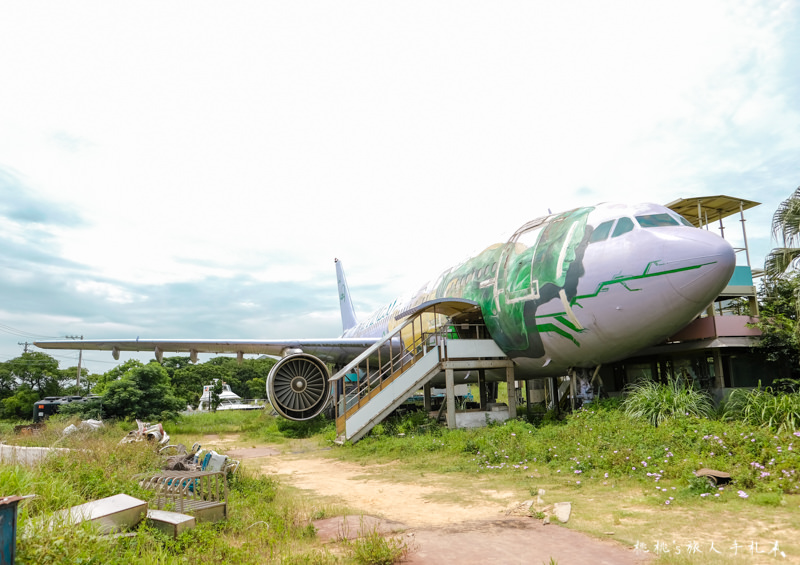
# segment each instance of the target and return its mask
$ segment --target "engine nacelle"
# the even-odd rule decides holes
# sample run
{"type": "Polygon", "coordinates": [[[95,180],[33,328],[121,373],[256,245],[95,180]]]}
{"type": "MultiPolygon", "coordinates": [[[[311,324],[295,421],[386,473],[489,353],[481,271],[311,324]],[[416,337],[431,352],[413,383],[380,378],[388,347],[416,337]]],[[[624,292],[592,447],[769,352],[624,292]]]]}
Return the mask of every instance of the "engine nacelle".
{"type": "Polygon", "coordinates": [[[322,412],[330,399],[330,392],[329,373],[325,364],[318,358],[308,354],[301,353],[287,356],[281,359],[273,366],[267,378],[266,389],[269,401],[275,410],[282,416],[288,419],[298,421],[311,419],[322,412]]]}

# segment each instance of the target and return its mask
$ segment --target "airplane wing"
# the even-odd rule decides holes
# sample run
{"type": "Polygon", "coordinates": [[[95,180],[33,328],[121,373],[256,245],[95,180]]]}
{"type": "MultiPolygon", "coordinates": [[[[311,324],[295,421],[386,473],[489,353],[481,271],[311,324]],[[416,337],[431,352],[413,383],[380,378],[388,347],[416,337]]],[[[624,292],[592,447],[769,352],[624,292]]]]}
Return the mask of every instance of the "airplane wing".
{"type": "Polygon", "coordinates": [[[155,339],[58,340],[33,342],[38,347],[44,349],[83,350],[92,350],[111,351],[114,358],[118,360],[120,351],[152,351],[159,362],[165,352],[188,353],[195,362],[198,353],[235,353],[240,356],[246,354],[263,354],[277,356],[282,356],[288,353],[301,351],[318,357],[325,362],[336,363],[344,363],[356,357],[380,339],[367,337],[363,338],[298,339],[294,340],[237,340],[155,339]]]}

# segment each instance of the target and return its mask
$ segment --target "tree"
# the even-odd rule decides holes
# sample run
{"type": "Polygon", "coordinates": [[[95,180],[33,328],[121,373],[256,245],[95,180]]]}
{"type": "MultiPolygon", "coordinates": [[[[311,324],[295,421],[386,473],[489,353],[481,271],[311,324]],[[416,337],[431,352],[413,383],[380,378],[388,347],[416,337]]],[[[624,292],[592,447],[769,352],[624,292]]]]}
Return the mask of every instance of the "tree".
{"type": "Polygon", "coordinates": [[[759,290],[760,308],[759,321],[754,325],[760,329],[762,333],[757,349],[773,367],[777,369],[780,378],[797,378],[800,374],[800,327],[798,323],[797,297],[800,290],[800,275],[795,273],[781,276],[781,277],[766,277],[759,290]]]}
{"type": "MultiPolygon", "coordinates": [[[[263,398],[265,394],[265,385],[267,377],[276,360],[271,358],[244,359],[240,364],[236,358],[221,356],[210,359],[205,365],[218,367],[224,370],[225,375],[224,380],[231,388],[233,392],[244,398],[263,398]],[[258,385],[259,381],[264,384],[258,385]]],[[[212,381],[208,381],[204,384],[208,384],[212,381]]]]}
{"type": "Polygon", "coordinates": [[[213,358],[203,364],[191,364],[189,357],[165,357],[162,364],[169,374],[175,396],[182,399],[184,403],[194,406],[198,403],[204,386],[213,384],[215,380],[228,384],[233,392],[244,398],[263,398],[265,394],[265,383],[271,367],[275,364],[275,360],[270,358],[246,359],[240,364],[235,358],[222,356],[213,358]]]}
{"type": "Polygon", "coordinates": [[[31,391],[38,393],[42,396],[52,396],[60,394],[62,381],[67,381],[58,367],[58,361],[52,357],[42,352],[26,352],[16,358],[10,360],[5,364],[18,385],[27,385],[31,391]]]}
{"type": "Polygon", "coordinates": [[[144,367],[143,363],[135,359],[129,359],[129,360],[111,369],[99,377],[93,389],[94,394],[102,395],[110,384],[121,379],[126,374],[134,368],[139,367],[144,367]]]}
{"type": "Polygon", "coordinates": [[[248,391],[247,398],[254,399],[258,399],[265,398],[266,392],[266,378],[254,378],[249,380],[245,383],[248,391]]]}
{"type": "Polygon", "coordinates": [[[69,395],[82,396],[87,394],[92,390],[92,386],[97,383],[100,376],[91,374],[86,367],[81,367],[81,372],[80,385],[77,384],[77,366],[73,366],[65,369],[61,369],[62,381],[66,383],[73,383],[63,388],[63,393],[69,395]]]}
{"type": "Polygon", "coordinates": [[[10,368],[7,363],[0,363],[0,399],[3,399],[13,395],[17,384],[10,368]]]}
{"type": "Polygon", "coordinates": [[[777,364],[782,378],[796,378],[800,373],[800,325],[798,321],[800,310],[800,273],[794,270],[800,255],[800,186],[791,196],[782,202],[774,213],[772,223],[773,236],[782,243],[782,247],[775,248],[768,255],[765,261],[766,276],[760,290],[760,321],[755,325],[763,332],[758,349],[765,354],[767,361],[777,364]]]}
{"type": "Polygon", "coordinates": [[[142,419],[149,419],[156,418],[160,419],[173,418],[183,406],[183,402],[173,394],[167,371],[158,362],[151,362],[147,365],[135,366],[107,386],[103,399],[103,411],[105,416],[119,418],[132,417],[142,419]]]}
{"type": "Polygon", "coordinates": [[[215,379],[213,384],[210,390],[210,395],[209,401],[210,407],[212,412],[216,412],[221,400],[220,401],[220,396],[223,391],[223,384],[221,380],[215,379]]]}
{"type": "Polygon", "coordinates": [[[43,395],[33,390],[26,384],[22,384],[15,390],[14,394],[2,400],[2,413],[3,417],[11,419],[31,419],[34,404],[37,400],[41,400],[43,395]]]}
{"type": "Polygon", "coordinates": [[[176,395],[183,400],[184,404],[197,405],[205,385],[211,384],[217,379],[220,383],[228,381],[229,373],[222,367],[206,363],[201,364],[188,365],[175,371],[172,380],[173,389],[176,395]]]}
{"type": "Polygon", "coordinates": [[[786,273],[800,257],[800,187],[798,187],[791,196],[782,202],[773,215],[772,226],[773,235],[782,242],[783,246],[774,249],[770,252],[765,261],[765,270],[768,276],[775,277],[786,273]]]}
{"type": "Polygon", "coordinates": [[[58,366],[58,361],[43,352],[27,352],[2,364],[0,368],[0,397],[2,401],[0,408],[3,417],[10,418],[30,418],[32,414],[33,404],[44,397],[62,394],[62,383],[68,381],[58,366]]]}

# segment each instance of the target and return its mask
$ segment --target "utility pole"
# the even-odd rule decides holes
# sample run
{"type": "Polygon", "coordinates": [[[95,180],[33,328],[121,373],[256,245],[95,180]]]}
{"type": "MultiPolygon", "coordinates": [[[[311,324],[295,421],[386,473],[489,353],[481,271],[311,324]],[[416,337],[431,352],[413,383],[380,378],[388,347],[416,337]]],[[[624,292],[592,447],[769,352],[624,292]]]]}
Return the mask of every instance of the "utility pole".
{"type": "Polygon", "coordinates": [[[18,342],[18,345],[24,346],[24,353],[28,353],[28,345],[30,345],[30,343],[28,342],[18,342]]]}
{"type": "MultiPolygon", "coordinates": [[[[77,368],[76,389],[80,387],[81,370],[82,356],[82,348],[79,352],[79,359],[77,368]]],[[[79,336],[69,336],[69,335],[64,338],[71,339],[78,339],[83,340],[83,335],[79,336]]]]}

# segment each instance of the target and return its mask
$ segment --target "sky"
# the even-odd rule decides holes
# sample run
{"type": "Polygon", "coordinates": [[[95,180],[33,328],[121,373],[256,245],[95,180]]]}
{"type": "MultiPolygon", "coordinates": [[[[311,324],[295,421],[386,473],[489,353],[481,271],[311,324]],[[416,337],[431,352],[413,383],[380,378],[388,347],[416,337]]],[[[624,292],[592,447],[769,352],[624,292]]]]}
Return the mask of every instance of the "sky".
{"type": "MultiPolygon", "coordinates": [[[[333,259],[342,259],[357,312],[362,317],[492,243],[506,240],[522,223],[547,213],[608,201],[668,203],[676,198],[725,194],[763,203],[746,214],[752,265],[757,268],[774,245],[769,224],[774,210],[800,183],[800,1],[512,1],[336,2],[311,1],[205,2],[0,2],[0,361],[17,357],[34,338],[82,335],[88,338],[289,338],[338,336],[341,330],[333,259]]],[[[107,352],[86,352],[83,363],[99,374],[117,365],[107,352]]],[[[742,245],[738,222],[731,218],[725,232],[735,246],[742,245]]],[[[63,367],[76,365],[77,353],[55,352],[63,367]]]]}

